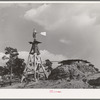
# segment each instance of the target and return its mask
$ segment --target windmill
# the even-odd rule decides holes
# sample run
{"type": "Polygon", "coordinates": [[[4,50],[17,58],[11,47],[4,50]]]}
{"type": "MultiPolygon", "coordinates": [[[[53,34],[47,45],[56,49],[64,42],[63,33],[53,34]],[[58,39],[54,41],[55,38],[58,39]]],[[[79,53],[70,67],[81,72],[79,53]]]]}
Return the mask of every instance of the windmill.
{"type": "MultiPolygon", "coordinates": [[[[42,43],[38,41],[37,41],[36,37],[37,33],[35,29],[33,31],[33,42],[29,42],[30,45],[31,43],[31,48],[29,53],[27,63],[25,68],[24,71],[21,81],[22,83],[23,79],[24,79],[28,76],[26,75],[32,74],[33,76],[33,80],[36,81],[40,78],[41,75],[45,77],[46,78],[47,78],[44,66],[43,67],[42,61],[40,56],[40,52],[38,46],[38,44],[42,43]]],[[[45,36],[47,34],[45,32],[41,32],[40,34],[45,36]]]]}

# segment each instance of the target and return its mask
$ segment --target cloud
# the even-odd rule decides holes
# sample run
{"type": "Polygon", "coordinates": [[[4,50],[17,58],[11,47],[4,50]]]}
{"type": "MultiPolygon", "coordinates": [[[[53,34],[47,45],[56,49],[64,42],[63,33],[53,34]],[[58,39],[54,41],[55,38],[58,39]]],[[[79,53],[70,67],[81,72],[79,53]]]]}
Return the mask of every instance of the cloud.
{"type": "Polygon", "coordinates": [[[34,21],[40,24],[40,25],[47,26],[49,24],[47,20],[46,21],[47,17],[46,19],[47,16],[46,16],[47,10],[48,9],[50,5],[45,4],[40,6],[39,7],[34,9],[34,8],[27,11],[24,16],[26,19],[34,21]],[[40,16],[41,14],[41,18],[40,16]],[[44,25],[43,23],[44,21],[44,25]],[[43,20],[43,21],[42,22],[42,20],[43,20]],[[45,13],[44,13],[44,12],[45,12],[45,13]]]}
{"type": "MultiPolygon", "coordinates": [[[[99,57],[100,51],[99,53],[100,49],[100,2],[99,4],[95,3],[64,3],[58,4],[53,3],[55,4],[39,4],[38,6],[34,7],[35,4],[34,4],[27,9],[25,8],[26,13],[25,13],[24,17],[25,19],[23,21],[26,21],[27,25],[28,26],[23,28],[27,30],[25,30],[23,31],[29,30],[31,30],[30,26],[32,26],[33,28],[33,24],[37,24],[36,25],[38,30],[41,31],[46,31],[47,33],[47,38],[46,36],[47,41],[45,42],[44,43],[45,39],[43,42],[44,47],[41,47],[49,50],[45,51],[44,52],[48,54],[48,52],[49,51],[50,54],[54,55],[55,59],[58,59],[55,54],[56,54],[59,54],[68,56],[68,58],[76,58],[85,59],[96,65],[96,67],[100,68],[100,60],[99,62],[100,56],[99,57]],[[69,40],[69,45],[67,45],[65,47],[64,43],[68,43],[69,40]],[[53,52],[54,54],[51,53],[50,52],[53,52]],[[31,25],[29,24],[30,22],[31,24],[31,25]],[[57,41],[61,40],[60,41],[60,42],[57,41]],[[71,40],[71,44],[70,42],[71,40]]],[[[17,46],[18,45],[19,47],[19,37],[22,41],[21,34],[17,39],[15,33],[23,33],[21,32],[15,32],[18,30],[20,31],[18,28],[16,31],[12,32],[11,37],[10,35],[11,31],[9,33],[9,35],[10,39],[13,35],[14,39],[15,42],[15,37],[18,42],[17,46]]],[[[7,14],[10,15],[11,20],[9,20],[11,23],[12,18],[12,14],[7,14]]],[[[6,25],[11,26],[6,20],[6,25]]],[[[28,37],[30,35],[26,33],[27,34],[26,36],[24,35],[24,37],[28,37]]],[[[24,7],[28,5],[21,5],[21,4],[19,5],[24,7]]],[[[12,21],[12,26],[14,26],[14,21],[12,21]]],[[[17,25],[23,27],[25,24],[21,24],[23,25],[17,25]]],[[[7,31],[7,39],[8,37],[8,29],[7,31]]],[[[19,24],[21,21],[18,22],[17,20],[16,20],[19,24]]],[[[46,56],[44,56],[48,58],[47,54],[46,56]]],[[[3,21],[3,24],[1,23],[3,26],[4,22],[3,21]]],[[[11,30],[14,28],[11,27],[11,30]]],[[[24,57],[25,55],[26,54],[22,55],[24,57]]],[[[61,55],[60,58],[63,58],[61,55]]],[[[6,10],[5,13],[7,13],[6,10]]],[[[14,15],[16,15],[15,12],[14,15]]],[[[25,45],[21,46],[24,47],[24,46],[25,45]]],[[[23,48],[26,49],[26,48],[27,47],[23,48]]],[[[51,57],[50,57],[50,58],[54,59],[51,57]]],[[[5,27],[4,30],[6,29],[5,27]]],[[[30,31],[28,32],[31,33],[30,31]]],[[[24,33],[25,35],[25,32],[23,32],[24,33]]]]}
{"type": "Polygon", "coordinates": [[[24,16],[26,19],[31,20],[35,22],[36,22],[42,26],[43,26],[48,30],[52,29],[52,28],[56,27],[57,23],[58,25],[65,21],[65,19],[60,19],[59,13],[56,13],[54,14],[55,9],[54,11],[54,5],[52,10],[52,5],[50,4],[44,4],[35,9],[34,8],[27,11],[24,16]]]}
{"type": "Polygon", "coordinates": [[[74,20],[77,24],[78,27],[87,27],[89,24],[90,26],[94,24],[96,20],[96,17],[90,18],[90,16],[88,14],[84,13],[77,16],[74,16],[74,20]]]}
{"type": "MultiPolygon", "coordinates": [[[[48,59],[52,61],[60,61],[66,59],[68,58],[62,55],[56,54],[56,55],[52,53],[48,52],[50,51],[44,50],[40,50],[42,61],[46,61],[44,60],[48,59]]],[[[26,64],[27,63],[27,59],[28,59],[29,52],[25,51],[19,51],[19,53],[18,57],[25,60],[26,64]]],[[[9,60],[3,60],[2,58],[5,54],[1,52],[0,53],[0,66],[5,66],[7,61],[9,60]]],[[[54,62],[52,66],[54,68],[58,66],[58,62],[54,62]]]]}
{"type": "Polygon", "coordinates": [[[62,26],[63,25],[65,25],[66,27],[67,23],[70,24],[69,21],[74,22],[72,23],[76,26],[77,24],[78,26],[82,25],[82,26],[93,24],[95,20],[95,16],[92,16],[91,18],[90,12],[91,14],[91,10],[90,9],[92,8],[90,4],[88,6],[85,4],[47,4],[49,5],[43,4],[45,5],[42,5],[35,9],[33,8],[27,11],[24,16],[26,19],[31,20],[35,22],[44,27],[46,28],[44,29],[51,30],[52,30],[62,26]]]}
{"type": "Polygon", "coordinates": [[[61,39],[60,38],[60,42],[65,44],[69,44],[71,42],[69,40],[61,39]]]}
{"type": "MultiPolygon", "coordinates": [[[[48,52],[50,51],[44,50],[40,50],[41,56],[43,61],[47,59],[50,59],[52,61],[60,61],[66,59],[68,58],[64,56],[63,55],[57,54],[56,55],[52,53],[48,52]]],[[[27,62],[27,57],[28,59],[29,52],[25,51],[20,51],[19,54],[19,58],[21,58],[25,59],[25,62],[27,62]]]]}
{"type": "MultiPolygon", "coordinates": [[[[63,56],[64,55],[56,54],[56,55],[52,53],[48,52],[50,51],[44,50],[40,50],[41,56],[43,62],[47,59],[48,59],[52,61],[59,61],[67,59],[67,57],[63,56]]],[[[25,51],[20,51],[19,54],[19,58],[25,59],[26,64],[27,63],[27,59],[28,59],[29,52],[25,51]]],[[[52,67],[55,68],[59,65],[58,62],[53,62],[52,67]]]]}
{"type": "Polygon", "coordinates": [[[33,8],[27,11],[24,16],[25,18],[26,19],[35,22],[40,25],[48,31],[48,33],[52,34],[56,34],[51,37],[55,36],[58,40],[58,36],[61,43],[65,43],[69,42],[64,40],[68,40],[72,42],[71,43],[65,47],[65,45],[61,44],[61,45],[53,41],[53,38],[52,40],[55,44],[55,49],[59,47],[60,51],[61,51],[63,55],[66,54],[68,54],[68,58],[74,58],[72,57],[83,59],[85,59],[96,65],[96,67],[100,68],[100,63],[99,59],[100,59],[99,53],[100,49],[100,3],[67,3],[63,4],[49,4],[45,6],[46,5],[42,5],[37,8],[33,8]],[[43,8],[42,10],[40,9],[43,8]]]}
{"type": "Polygon", "coordinates": [[[50,5],[45,4],[35,9],[32,9],[27,12],[25,13],[27,13],[26,16],[26,18],[28,13],[29,17],[36,18],[34,17],[38,17],[38,15],[43,13],[49,6],[50,5]]]}
{"type": "MultiPolygon", "coordinates": [[[[23,51],[19,52],[19,56],[18,54],[19,58],[25,59],[25,63],[27,61],[28,53],[29,52],[23,51]]],[[[0,66],[5,66],[7,61],[9,60],[3,60],[2,57],[6,55],[5,54],[1,52],[0,53],[0,66]]],[[[8,55],[5,56],[10,57],[8,55]]]]}
{"type": "Polygon", "coordinates": [[[26,63],[28,58],[29,52],[25,51],[20,51],[17,53],[19,53],[18,57],[24,59],[25,61],[26,63]]]}
{"type": "Polygon", "coordinates": [[[3,8],[10,7],[15,4],[12,3],[0,3],[0,8],[3,8]]]}
{"type": "Polygon", "coordinates": [[[5,3],[7,2],[3,3],[0,3],[0,9],[5,8],[6,8],[10,7],[8,8],[13,7],[18,7],[27,9],[28,7],[28,9],[31,8],[36,8],[42,4],[43,3],[12,3],[14,2],[10,3],[5,3]]]}
{"type": "Polygon", "coordinates": [[[0,53],[0,66],[5,66],[7,61],[9,60],[3,60],[2,58],[5,54],[1,52],[0,53]]]}
{"type": "Polygon", "coordinates": [[[60,61],[68,58],[60,54],[55,54],[48,52],[50,51],[44,50],[39,51],[41,52],[41,56],[43,60],[50,59],[52,61],[60,61]]]}

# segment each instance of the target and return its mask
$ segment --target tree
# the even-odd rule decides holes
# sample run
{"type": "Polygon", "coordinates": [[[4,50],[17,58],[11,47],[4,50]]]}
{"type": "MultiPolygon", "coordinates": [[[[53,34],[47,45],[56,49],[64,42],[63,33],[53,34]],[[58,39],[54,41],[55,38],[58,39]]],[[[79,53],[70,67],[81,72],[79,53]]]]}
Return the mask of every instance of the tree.
{"type": "Polygon", "coordinates": [[[19,53],[18,53],[17,49],[12,48],[10,47],[6,47],[5,50],[5,54],[9,54],[9,58],[4,57],[4,58],[9,59],[7,63],[6,62],[7,68],[5,69],[9,69],[8,70],[7,74],[14,74],[14,75],[19,77],[20,79],[23,72],[25,65],[24,59],[18,58],[19,53]]]}
{"type": "Polygon", "coordinates": [[[44,65],[47,71],[48,72],[52,71],[52,62],[48,59],[44,61],[46,62],[44,65]]]}
{"type": "Polygon", "coordinates": [[[20,78],[21,78],[22,75],[26,64],[24,63],[24,59],[18,58],[17,57],[14,61],[14,65],[13,70],[12,70],[14,74],[20,78]]]}

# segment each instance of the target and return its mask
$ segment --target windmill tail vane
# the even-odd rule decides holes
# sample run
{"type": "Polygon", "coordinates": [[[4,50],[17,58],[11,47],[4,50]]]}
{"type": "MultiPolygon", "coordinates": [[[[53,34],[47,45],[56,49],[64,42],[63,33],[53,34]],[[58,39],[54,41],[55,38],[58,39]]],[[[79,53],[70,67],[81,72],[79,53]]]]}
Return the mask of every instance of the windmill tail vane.
{"type": "Polygon", "coordinates": [[[46,32],[41,32],[40,34],[44,36],[46,36],[46,32]]]}
{"type": "MultiPolygon", "coordinates": [[[[35,28],[33,30],[33,38],[36,39],[36,36],[37,32],[35,28]]],[[[40,32],[40,35],[45,36],[47,35],[46,32],[40,32]]]]}

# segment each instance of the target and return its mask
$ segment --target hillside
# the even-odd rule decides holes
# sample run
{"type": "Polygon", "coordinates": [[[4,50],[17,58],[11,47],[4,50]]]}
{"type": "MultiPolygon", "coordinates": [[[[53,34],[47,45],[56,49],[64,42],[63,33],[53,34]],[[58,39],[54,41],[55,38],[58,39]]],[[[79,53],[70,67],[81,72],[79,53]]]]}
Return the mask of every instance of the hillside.
{"type": "Polygon", "coordinates": [[[27,83],[14,83],[10,86],[2,87],[3,88],[60,88],[58,89],[63,88],[73,88],[71,89],[76,88],[76,89],[79,88],[100,88],[100,73],[98,69],[94,67],[94,65],[89,62],[88,62],[85,60],[81,60],[75,59],[77,60],[65,60],[58,63],[61,65],[52,70],[50,76],[49,74],[48,80],[39,80],[38,82],[34,82],[32,81],[26,84],[27,83]]]}
{"type": "Polygon", "coordinates": [[[75,79],[73,80],[79,80],[83,78],[88,77],[90,75],[95,74],[93,73],[97,73],[100,71],[98,69],[94,67],[94,65],[89,62],[88,62],[84,60],[80,60],[77,59],[73,60],[66,60],[59,62],[61,65],[54,69],[49,76],[49,79],[57,80],[58,79],[63,79],[61,78],[69,80],[75,79]]]}

